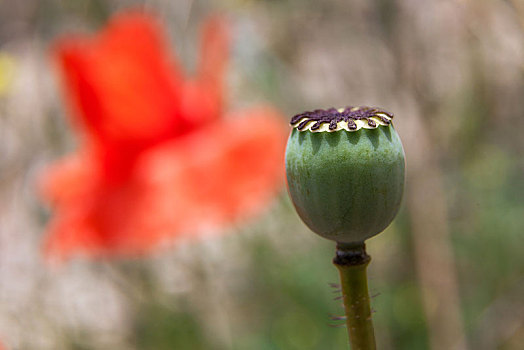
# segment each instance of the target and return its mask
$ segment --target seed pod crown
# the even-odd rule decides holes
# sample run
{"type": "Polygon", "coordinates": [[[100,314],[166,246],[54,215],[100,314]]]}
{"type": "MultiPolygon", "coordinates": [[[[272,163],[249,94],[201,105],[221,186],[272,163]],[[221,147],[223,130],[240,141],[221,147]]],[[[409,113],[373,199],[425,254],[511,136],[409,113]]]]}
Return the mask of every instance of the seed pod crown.
{"type": "Polygon", "coordinates": [[[335,108],[323,109],[319,109],[298,114],[292,117],[290,123],[293,127],[301,131],[309,130],[313,132],[330,131],[328,132],[338,131],[343,129],[347,131],[356,131],[362,128],[372,129],[376,128],[380,125],[389,125],[394,115],[380,108],[366,107],[356,107],[348,106],[348,107],[336,109],[335,108]]]}

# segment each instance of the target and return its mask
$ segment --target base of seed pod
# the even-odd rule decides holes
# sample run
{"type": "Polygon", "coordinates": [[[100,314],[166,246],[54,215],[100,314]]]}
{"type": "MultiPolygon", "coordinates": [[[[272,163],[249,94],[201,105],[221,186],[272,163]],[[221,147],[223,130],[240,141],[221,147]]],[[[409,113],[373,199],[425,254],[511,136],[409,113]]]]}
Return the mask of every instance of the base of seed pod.
{"type": "Polygon", "coordinates": [[[354,266],[366,264],[370,262],[371,258],[366,252],[365,246],[364,242],[357,242],[355,243],[337,243],[336,252],[333,262],[335,265],[344,266],[354,266]]]}

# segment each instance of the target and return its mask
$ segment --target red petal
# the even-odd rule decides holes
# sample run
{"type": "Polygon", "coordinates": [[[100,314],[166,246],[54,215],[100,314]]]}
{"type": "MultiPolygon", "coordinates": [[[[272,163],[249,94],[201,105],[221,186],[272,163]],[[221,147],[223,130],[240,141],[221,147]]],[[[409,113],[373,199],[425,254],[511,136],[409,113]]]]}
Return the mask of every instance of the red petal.
{"type": "Polygon", "coordinates": [[[80,197],[87,193],[92,192],[99,179],[99,175],[92,158],[87,154],[72,154],[54,164],[45,171],[41,177],[39,185],[42,196],[53,204],[65,203],[80,197]]]}
{"type": "Polygon", "coordinates": [[[149,219],[151,213],[148,208],[144,208],[145,188],[139,182],[131,181],[116,186],[99,185],[90,195],[76,198],[66,203],[60,203],[55,210],[55,215],[48,227],[46,246],[46,255],[50,258],[61,260],[75,254],[81,254],[93,256],[105,255],[109,256],[118,255],[141,254],[160,244],[162,237],[155,236],[159,231],[156,227],[156,223],[149,219]]]}
{"type": "Polygon", "coordinates": [[[56,52],[64,74],[66,89],[71,95],[73,103],[78,109],[83,122],[94,138],[110,145],[130,142],[138,149],[154,144],[183,129],[179,115],[180,76],[169,60],[168,50],[154,20],[144,14],[134,13],[127,13],[114,18],[105,30],[93,39],[71,39],[62,41],[57,47],[56,52]]]}
{"type": "Polygon", "coordinates": [[[168,222],[179,230],[179,234],[192,234],[196,232],[213,231],[256,214],[265,207],[282,184],[282,178],[286,132],[279,114],[273,110],[266,108],[241,113],[250,117],[244,118],[232,117],[226,121],[214,124],[194,134],[165,146],[149,154],[140,165],[141,176],[150,184],[151,190],[148,194],[148,202],[160,222],[168,222]]]}
{"type": "Polygon", "coordinates": [[[57,214],[48,231],[47,253],[52,257],[63,258],[79,252],[91,255],[134,255],[148,252],[179,237],[210,232],[218,232],[221,228],[256,214],[265,207],[282,184],[285,133],[280,115],[269,109],[261,109],[248,112],[249,118],[232,118],[221,123],[215,123],[181,139],[164,144],[143,154],[131,180],[117,187],[103,186],[92,192],[90,198],[83,197],[58,207],[57,214]]]}

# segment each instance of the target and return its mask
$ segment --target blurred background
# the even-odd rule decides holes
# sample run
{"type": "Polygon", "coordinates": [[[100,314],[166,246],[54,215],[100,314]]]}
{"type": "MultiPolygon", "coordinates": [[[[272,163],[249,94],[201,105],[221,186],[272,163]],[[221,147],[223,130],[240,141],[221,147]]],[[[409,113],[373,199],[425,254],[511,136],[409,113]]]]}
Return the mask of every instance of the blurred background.
{"type": "Polygon", "coordinates": [[[262,215],[215,238],[177,245],[171,250],[144,258],[110,261],[74,260],[56,269],[44,264],[40,246],[49,211],[36,195],[36,178],[47,164],[76,148],[57,80],[57,71],[50,58],[50,46],[57,37],[70,32],[95,33],[112,14],[131,6],[144,7],[162,20],[172,47],[189,71],[196,63],[199,25],[207,15],[219,11],[231,21],[233,47],[226,88],[228,110],[268,101],[289,117],[304,110],[351,105],[380,106],[395,114],[394,124],[403,141],[407,159],[406,193],[400,215],[384,233],[366,242],[372,261],[369,272],[376,333],[379,349],[521,349],[524,342],[524,136],[524,3],[519,0],[465,0],[245,1],[177,0],[126,1],[0,0],[0,341],[9,349],[347,349],[347,333],[333,317],[344,314],[336,291],[328,284],[338,282],[337,271],[331,263],[335,245],[312,234],[298,219],[284,189],[262,215]]]}

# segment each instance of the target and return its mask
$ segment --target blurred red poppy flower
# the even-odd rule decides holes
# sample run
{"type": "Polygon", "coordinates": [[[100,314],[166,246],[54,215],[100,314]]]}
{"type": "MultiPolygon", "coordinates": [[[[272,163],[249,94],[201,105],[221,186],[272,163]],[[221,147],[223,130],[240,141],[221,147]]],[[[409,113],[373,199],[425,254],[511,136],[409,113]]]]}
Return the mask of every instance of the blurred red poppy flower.
{"type": "Polygon", "coordinates": [[[47,230],[46,253],[53,258],[63,259],[78,253],[93,256],[133,255],[146,253],[180,237],[219,231],[226,226],[256,214],[266,206],[281,184],[285,131],[280,114],[269,106],[224,115],[222,84],[228,49],[228,38],[226,24],[220,18],[212,18],[205,23],[200,58],[195,77],[187,78],[171,57],[155,20],[143,13],[126,13],[115,16],[101,33],[92,38],[69,38],[58,43],[55,52],[62,72],[65,89],[73,108],[74,123],[82,137],[79,150],[48,169],[43,176],[42,195],[51,203],[54,213],[47,230]]]}

